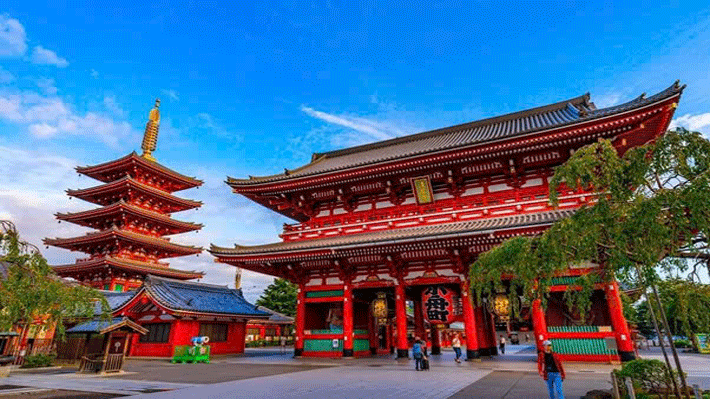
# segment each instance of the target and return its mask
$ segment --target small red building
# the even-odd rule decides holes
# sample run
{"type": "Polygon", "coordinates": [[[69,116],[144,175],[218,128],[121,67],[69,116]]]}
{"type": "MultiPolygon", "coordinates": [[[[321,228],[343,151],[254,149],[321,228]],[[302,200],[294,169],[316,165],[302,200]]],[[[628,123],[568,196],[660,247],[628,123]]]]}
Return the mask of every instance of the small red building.
{"type": "Polygon", "coordinates": [[[263,340],[269,342],[275,342],[279,343],[281,337],[285,337],[290,344],[291,342],[294,323],[294,318],[272,310],[263,306],[257,306],[257,309],[270,314],[269,318],[265,320],[257,319],[248,321],[247,327],[246,338],[247,342],[263,340]]]}
{"type": "MultiPolygon", "coordinates": [[[[478,303],[469,296],[468,269],[475,257],[512,236],[540,234],[554,223],[570,215],[590,200],[590,192],[562,192],[558,209],[548,203],[549,182],[555,167],[564,163],[575,150],[602,138],[611,140],[619,152],[648,142],[666,132],[684,87],[677,83],[653,96],[642,95],[626,103],[598,110],[588,94],[537,108],[346,149],[314,154],[309,164],[279,174],[241,179],[229,178],[227,183],[233,191],[296,221],[283,227],[282,241],[264,245],[224,247],[212,246],[210,252],[223,263],[287,279],[299,286],[296,322],[295,354],[306,356],[363,356],[383,351],[395,341],[398,356],[408,356],[407,302],[413,303],[416,336],[425,335],[424,319],[438,327],[431,329],[432,353],[439,352],[439,331],[454,321],[463,322],[468,358],[497,354],[497,324],[503,321],[507,303],[495,296],[478,303]]],[[[537,344],[549,338],[565,359],[595,361],[634,359],[633,345],[623,313],[617,283],[597,285],[590,317],[581,321],[560,305],[563,293],[580,274],[595,273],[595,265],[584,265],[559,276],[551,290],[550,304],[544,312],[539,302],[533,303],[529,312],[537,344]]]]}
{"type": "Polygon", "coordinates": [[[208,336],[212,354],[232,354],[243,353],[244,349],[247,320],[268,320],[270,314],[259,310],[244,299],[241,290],[231,289],[225,286],[221,286],[175,280],[153,276],[148,276],[139,290],[126,294],[131,297],[113,310],[114,317],[128,317],[148,330],[147,334],[134,336],[128,347],[128,356],[143,356],[166,357],[172,356],[174,345],[191,345],[191,338],[197,336],[208,336]]]}

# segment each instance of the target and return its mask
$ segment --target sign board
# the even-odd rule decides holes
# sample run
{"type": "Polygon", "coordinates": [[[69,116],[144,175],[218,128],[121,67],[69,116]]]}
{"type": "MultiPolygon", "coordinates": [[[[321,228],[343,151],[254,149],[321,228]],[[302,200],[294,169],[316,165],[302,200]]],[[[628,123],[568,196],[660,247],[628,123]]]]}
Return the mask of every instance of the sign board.
{"type": "Polygon", "coordinates": [[[339,346],[339,339],[333,339],[332,341],[332,345],[333,349],[335,349],[339,348],[340,344],[339,346]]]}
{"type": "Polygon", "coordinates": [[[411,182],[417,203],[417,204],[422,205],[432,203],[434,200],[433,196],[433,192],[430,179],[428,176],[413,178],[411,182]]]}
{"type": "Polygon", "coordinates": [[[700,353],[710,354],[710,334],[696,334],[697,340],[698,340],[700,353]]]}

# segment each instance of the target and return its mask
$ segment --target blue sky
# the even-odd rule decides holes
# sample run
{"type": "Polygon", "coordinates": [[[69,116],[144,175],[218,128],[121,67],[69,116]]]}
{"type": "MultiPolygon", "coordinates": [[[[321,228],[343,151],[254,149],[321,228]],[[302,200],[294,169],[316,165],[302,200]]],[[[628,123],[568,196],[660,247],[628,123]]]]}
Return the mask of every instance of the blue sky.
{"type": "MultiPolygon", "coordinates": [[[[54,222],[52,213],[91,207],[65,197],[63,189],[92,186],[94,182],[73,172],[73,166],[104,162],[138,149],[147,114],[156,96],[162,98],[162,122],[156,158],[168,167],[206,180],[204,187],[181,194],[205,202],[204,208],[176,217],[205,223],[204,231],[175,239],[199,245],[241,243],[252,244],[274,241],[287,220],[230,193],[223,183],[225,176],[272,174],[308,162],[311,153],[437,128],[553,102],[590,92],[598,106],[610,105],[665,88],[678,78],[688,86],[673,122],[710,134],[710,7],[707,2],[664,1],[654,5],[648,2],[412,2],[403,7],[376,1],[343,4],[322,1],[228,5],[216,1],[178,2],[161,1],[117,6],[115,2],[36,2],[5,0],[0,11],[0,218],[12,218],[31,242],[43,237],[81,234],[84,229],[54,222]]],[[[199,257],[172,261],[177,267],[207,271],[209,282],[231,283],[231,268],[214,264],[207,253],[199,257]]],[[[270,279],[249,273],[244,277],[246,294],[253,299],[270,279]]],[[[72,262],[76,254],[49,248],[45,254],[53,263],[72,262]]]]}

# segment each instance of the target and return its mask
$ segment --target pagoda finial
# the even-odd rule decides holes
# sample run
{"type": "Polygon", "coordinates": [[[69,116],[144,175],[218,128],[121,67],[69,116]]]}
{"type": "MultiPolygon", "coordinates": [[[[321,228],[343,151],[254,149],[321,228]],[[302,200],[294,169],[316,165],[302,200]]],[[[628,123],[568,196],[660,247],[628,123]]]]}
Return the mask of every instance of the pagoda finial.
{"type": "Polygon", "coordinates": [[[159,113],[160,100],[156,99],[154,107],[150,112],[141,147],[143,151],[142,157],[152,161],[156,161],[152,154],[152,152],[156,149],[160,119],[160,111],[159,113]]]}

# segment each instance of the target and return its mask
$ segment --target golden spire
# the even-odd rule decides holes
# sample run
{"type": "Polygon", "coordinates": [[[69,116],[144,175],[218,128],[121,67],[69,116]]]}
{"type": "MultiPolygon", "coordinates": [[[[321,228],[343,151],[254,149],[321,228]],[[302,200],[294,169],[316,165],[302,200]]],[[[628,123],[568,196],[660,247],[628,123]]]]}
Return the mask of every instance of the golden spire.
{"type": "Polygon", "coordinates": [[[145,130],[144,136],[141,147],[143,151],[142,157],[152,161],[156,161],[152,154],[152,152],[156,149],[160,119],[160,111],[159,113],[160,100],[156,99],[154,108],[150,111],[148,121],[145,130]]]}

